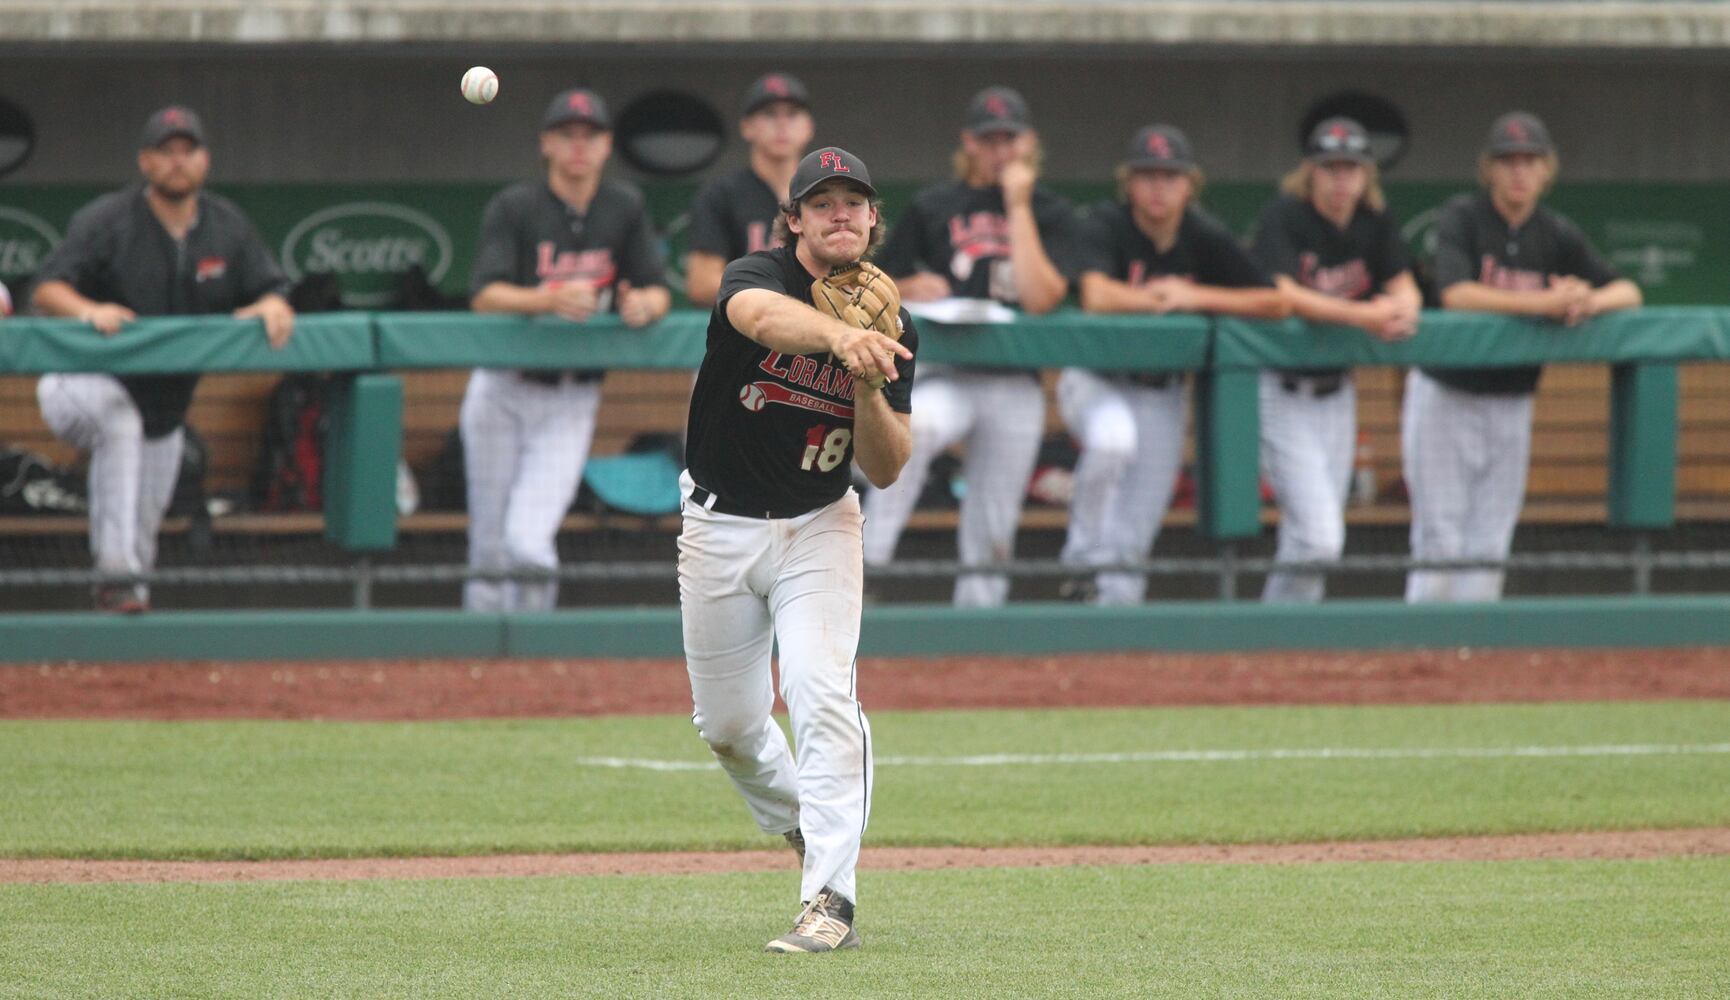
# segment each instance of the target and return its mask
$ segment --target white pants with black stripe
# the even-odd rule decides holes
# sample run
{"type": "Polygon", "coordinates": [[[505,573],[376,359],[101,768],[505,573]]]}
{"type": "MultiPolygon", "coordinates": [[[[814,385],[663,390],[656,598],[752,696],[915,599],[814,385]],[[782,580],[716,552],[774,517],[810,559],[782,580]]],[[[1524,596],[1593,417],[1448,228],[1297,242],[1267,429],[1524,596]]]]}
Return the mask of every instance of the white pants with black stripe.
{"type": "MultiPolygon", "coordinates": [[[[1411,503],[1411,547],[1413,558],[1439,560],[1506,559],[1525,496],[1532,434],[1533,395],[1484,395],[1455,390],[1414,369],[1407,375],[1402,418],[1402,461],[1411,503]]],[[[1505,576],[1501,570],[1414,570],[1407,576],[1406,601],[1495,601],[1501,596],[1505,576]]]]}
{"type": "Polygon", "coordinates": [[[36,390],[45,424],[63,441],[91,453],[88,476],[90,541],[96,569],[116,573],[138,573],[151,570],[155,563],[160,525],[171,501],[179,473],[184,434],[181,428],[159,438],[145,438],[141,413],[123,385],[111,375],[94,372],[43,375],[36,390]]]}
{"type": "MultiPolygon", "coordinates": [[[[1280,514],[1275,563],[1338,560],[1346,544],[1344,515],[1354,454],[1357,422],[1355,388],[1349,378],[1334,392],[1317,398],[1314,378],[1269,371],[1261,373],[1259,384],[1262,471],[1275,497],[1280,514]]],[[[1276,567],[1266,578],[1262,600],[1269,602],[1317,602],[1325,596],[1325,578],[1321,573],[1283,570],[1276,567]]]]}
{"type": "MultiPolygon", "coordinates": [[[[856,657],[862,610],[861,512],[857,495],[850,490],[841,500],[794,518],[762,519],[719,514],[685,500],[678,563],[684,645],[698,731],[747,803],[759,828],[770,834],[802,829],[807,849],[800,899],[807,902],[826,886],[857,902],[855,870],[869,812],[873,775],[870,729],[856,695],[856,657]],[[797,757],[773,716],[774,694],[770,652],[779,647],[780,693],[788,708],[797,757]]],[[[688,499],[693,485],[688,471],[680,481],[688,499]]]]}
{"type": "MultiPolygon", "coordinates": [[[[479,369],[471,374],[458,421],[463,443],[469,519],[469,566],[474,569],[555,571],[559,565],[556,546],[557,531],[576,494],[594,434],[602,384],[566,381],[549,386],[526,378],[516,371],[479,369]]],[[[464,585],[464,608],[477,611],[549,610],[557,605],[557,580],[510,581],[474,579],[464,585]]]]}
{"type": "MultiPolygon", "coordinates": [[[[866,498],[865,559],[872,566],[887,565],[923,490],[931,463],[950,447],[961,443],[965,449],[961,473],[965,487],[959,510],[958,555],[962,566],[980,566],[1012,559],[1016,534],[1044,429],[1044,396],[1038,381],[1024,373],[974,372],[947,369],[921,374],[912,391],[911,454],[896,482],[886,489],[869,489],[866,498]]],[[[1003,605],[1010,594],[1010,578],[1004,574],[959,575],[953,594],[956,606],[986,607],[1003,605]]]]}
{"type": "MultiPolygon", "coordinates": [[[[1187,393],[1181,373],[1165,387],[1151,387],[1084,369],[1064,369],[1056,392],[1061,416],[1080,447],[1063,560],[1080,568],[1141,561],[1149,557],[1182,466],[1187,393]]],[[[1102,605],[1135,605],[1144,599],[1148,579],[1141,573],[1099,572],[1095,602],[1102,605]]]]}

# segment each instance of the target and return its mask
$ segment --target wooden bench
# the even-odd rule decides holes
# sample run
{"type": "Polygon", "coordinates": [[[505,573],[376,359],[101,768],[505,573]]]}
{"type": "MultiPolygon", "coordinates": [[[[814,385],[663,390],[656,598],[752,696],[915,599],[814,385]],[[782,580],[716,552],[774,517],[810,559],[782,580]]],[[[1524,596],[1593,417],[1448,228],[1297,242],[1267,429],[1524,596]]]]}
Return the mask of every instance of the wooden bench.
{"type": "MultiPolygon", "coordinates": [[[[1602,522],[1610,372],[1603,365],[1550,365],[1536,405],[1532,463],[1523,521],[1602,522]]],[[[1713,517],[1730,504],[1730,365],[1705,363],[1682,366],[1678,483],[1679,517],[1713,517]]],[[[208,375],[201,382],[188,418],[209,443],[213,458],[206,486],[213,491],[246,491],[251,481],[269,392],[280,376],[272,374],[208,375]]],[[[593,450],[595,455],[619,454],[639,433],[677,433],[683,430],[692,374],[682,371],[624,371],[608,375],[593,450]]],[[[405,372],[404,453],[412,468],[421,469],[439,452],[456,421],[468,375],[466,371],[405,372]]],[[[1400,478],[1399,411],[1403,372],[1373,367],[1357,372],[1361,427],[1371,448],[1377,480],[1384,490],[1400,478]]],[[[77,452],[55,440],[40,419],[33,376],[0,376],[0,442],[42,453],[59,465],[77,462],[77,452]]],[[[57,521],[83,525],[80,518],[0,518],[0,533],[58,532],[57,521]]],[[[1394,523],[1405,519],[1404,504],[1380,504],[1350,511],[1353,523],[1394,523]]],[[[461,516],[431,512],[406,519],[404,531],[460,530],[461,516]]],[[[1066,514],[1060,509],[1030,506],[1022,522],[1028,529],[1060,526],[1066,514]]],[[[220,530],[270,532],[265,519],[254,515],[221,519],[220,530]]],[[[952,523],[952,511],[921,511],[912,526],[939,527],[952,523]]],[[[1051,395],[1057,373],[1046,372],[1048,431],[1063,430],[1051,395]]],[[[308,530],[304,516],[278,515],[275,522],[291,533],[308,530]]],[[[593,519],[575,515],[566,522],[572,531],[595,527],[593,519]]],[[[1169,524],[1192,523],[1193,511],[1173,510],[1169,524]]]]}

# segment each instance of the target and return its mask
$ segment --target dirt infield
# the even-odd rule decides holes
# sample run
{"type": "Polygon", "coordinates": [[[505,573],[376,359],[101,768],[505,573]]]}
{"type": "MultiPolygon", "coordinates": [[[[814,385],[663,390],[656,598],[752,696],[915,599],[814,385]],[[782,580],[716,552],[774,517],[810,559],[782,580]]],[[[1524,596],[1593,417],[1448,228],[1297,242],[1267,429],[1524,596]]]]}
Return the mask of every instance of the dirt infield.
{"type": "MultiPolygon", "coordinates": [[[[869,710],[1279,704],[1400,704],[1730,698],[1730,649],[1446,650],[1402,652],[1175,654],[1121,653],[1034,657],[964,657],[860,661],[860,697],[869,710]]],[[[372,720],[688,713],[692,705],[682,662],[665,660],[427,660],[276,663],[55,664],[0,666],[0,718],[277,719],[306,718],[372,720]]]]}
{"type": "MultiPolygon", "coordinates": [[[[1143,847],[1001,848],[864,848],[859,868],[870,871],[1182,864],[1296,864],[1342,862],[1379,862],[1644,859],[1688,855],[1730,855],[1730,829],[1551,834],[1282,845],[1222,845],[1143,847]]],[[[734,852],[640,853],[318,860],[202,862],[43,859],[0,859],[0,883],[227,882],[631,875],[675,875],[792,870],[796,863],[789,850],[734,852]]]]}

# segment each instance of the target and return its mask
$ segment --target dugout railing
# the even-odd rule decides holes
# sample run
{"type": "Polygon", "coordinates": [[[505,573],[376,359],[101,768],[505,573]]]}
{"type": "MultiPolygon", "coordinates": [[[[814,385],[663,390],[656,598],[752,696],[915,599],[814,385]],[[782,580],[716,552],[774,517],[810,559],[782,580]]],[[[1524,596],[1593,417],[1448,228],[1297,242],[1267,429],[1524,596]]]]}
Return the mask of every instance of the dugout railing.
{"type": "MultiPolygon", "coordinates": [[[[1265,571],[1269,560],[1240,557],[1238,544],[1262,532],[1256,372],[1263,367],[1396,366],[1476,367],[1545,362],[1594,362],[1611,366],[1606,524],[1630,531],[1633,543],[1628,553],[1515,554],[1506,567],[1629,568],[1636,592],[1644,592],[1654,569],[1730,566],[1730,552],[1654,552],[1645,534],[1675,524],[1679,362],[1730,359],[1730,308],[1656,307],[1597,318],[1574,330],[1547,323],[1459,313],[1425,313],[1418,336],[1399,344],[1376,341],[1354,330],[1197,317],[1096,316],[1070,311],[998,325],[957,326],[923,323],[921,357],[928,362],[1050,369],[1062,367],[1193,373],[1197,528],[1219,549],[1215,558],[1160,560],[1131,567],[1157,573],[1214,573],[1221,598],[1236,597],[1239,575],[1265,571]]],[[[348,565],[180,567],[159,570],[145,579],[162,582],[351,583],[357,607],[369,606],[372,584],[397,580],[460,580],[470,572],[462,564],[375,566],[372,556],[397,544],[394,474],[402,440],[402,385],[395,371],[481,367],[689,369],[701,358],[707,314],[678,311],[648,330],[628,330],[609,317],[579,325],[551,319],[448,313],[352,313],[303,315],[287,348],[270,350],[256,323],[214,318],[152,318],[105,339],[77,322],[23,318],[0,323],[0,375],[62,371],[153,372],[339,372],[326,455],[324,536],[353,556],[348,565]]],[[[671,565],[573,563],[560,570],[565,579],[670,578],[671,565]]],[[[0,588],[94,582],[98,575],[89,569],[0,569],[0,588]]],[[[1405,556],[1349,556],[1315,568],[1338,572],[1398,570],[1415,564],[1405,556]]],[[[967,571],[951,561],[907,560],[885,571],[888,576],[950,575],[967,571]]],[[[998,568],[1022,575],[1057,575],[1074,571],[1052,560],[1021,560],[998,568]]]]}

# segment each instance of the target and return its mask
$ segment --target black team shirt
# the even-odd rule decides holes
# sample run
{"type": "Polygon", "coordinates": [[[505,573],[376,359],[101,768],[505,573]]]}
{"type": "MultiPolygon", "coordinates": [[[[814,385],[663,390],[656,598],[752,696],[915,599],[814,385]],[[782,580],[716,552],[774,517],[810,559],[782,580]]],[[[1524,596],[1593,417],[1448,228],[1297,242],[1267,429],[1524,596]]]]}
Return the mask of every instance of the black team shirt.
{"type": "Polygon", "coordinates": [[[776,196],[754,171],[747,167],[714,179],[704,185],[692,204],[687,235],[687,249],[717,256],[729,262],[751,253],[779,246],[773,235],[773,227],[779,211],[776,196]]]}
{"type": "MultiPolygon", "coordinates": [[[[1019,306],[1019,296],[1010,277],[1009,227],[1000,186],[972,187],[958,180],[933,185],[919,191],[893,227],[875,262],[893,278],[903,278],[925,269],[947,278],[954,296],[995,300],[1010,306],[1019,306]]],[[[1045,252],[1064,277],[1075,278],[1076,222],[1073,206],[1064,198],[1036,184],[1033,195],[1033,212],[1045,252]]]]}
{"type": "MultiPolygon", "coordinates": [[[[1360,204],[1343,230],[1321,215],[1308,200],[1282,195],[1263,209],[1252,244],[1255,257],[1272,275],[1285,275],[1303,287],[1329,296],[1354,301],[1366,301],[1378,295],[1388,281],[1411,268],[1410,256],[1391,216],[1360,204]]],[[[1322,375],[1342,373],[1344,369],[1303,369],[1295,374],[1322,375]]]]}
{"type": "MultiPolygon", "coordinates": [[[[1455,196],[1444,205],[1438,218],[1435,263],[1437,287],[1443,290],[1462,281],[1475,281],[1497,289],[1535,292],[1547,289],[1551,276],[1572,275],[1600,288],[1620,278],[1619,273],[1598,254],[1578,228],[1566,218],[1540,205],[1521,227],[1514,231],[1495,209],[1487,191],[1455,196]]],[[[1517,395],[1535,392],[1541,376],[1541,366],[1523,366],[1486,369],[1423,369],[1428,376],[1457,390],[1479,394],[1517,395]]]]}
{"type": "MultiPolygon", "coordinates": [[[[72,217],[66,236],[36,274],[37,281],[62,280],[90,300],[124,305],[140,316],[187,315],[224,315],[250,305],[268,293],[287,294],[287,279],[243,213],[226,198],[200,191],[196,223],[181,242],[171,237],[149,207],[142,184],[99,197],[72,217]]],[[[140,411],[145,436],[162,438],[181,426],[200,376],[193,374],[117,376],[140,411]]]]}
{"type": "MultiPolygon", "coordinates": [[[[1198,206],[1187,206],[1171,247],[1163,253],[1135,223],[1132,209],[1125,202],[1098,204],[1081,227],[1076,269],[1083,275],[1092,271],[1134,287],[1142,287],[1160,277],[1179,277],[1204,285],[1229,288],[1274,287],[1270,277],[1224,225],[1198,206]]],[[[1170,373],[1127,373],[1128,382],[1163,387],[1172,381],[1170,373]]]]}
{"type": "MultiPolygon", "coordinates": [[[[729,504],[782,517],[795,516],[841,499],[851,482],[854,414],[853,379],[842,365],[833,363],[827,354],[788,355],[768,349],[740,333],[727,318],[726,308],[734,294],[760,287],[811,305],[811,276],[798,261],[792,246],[750,254],[727,265],[707,331],[706,350],[693,392],[687,431],[686,460],[693,480],[729,504]]],[[[910,413],[915,363],[897,357],[898,378],[881,389],[895,412],[910,413]]],[[[917,353],[918,334],[904,309],[902,343],[917,353]]]]}
{"type": "MultiPolygon", "coordinates": [[[[616,286],[622,279],[636,288],[666,285],[664,268],[641,192],[628,184],[602,179],[586,211],[582,213],[556,196],[544,179],[512,185],[493,197],[485,208],[470,281],[471,298],[494,281],[529,288],[580,280],[597,288],[597,313],[617,311],[616,286]]],[[[583,379],[599,379],[601,372],[582,372],[583,379]]]]}

